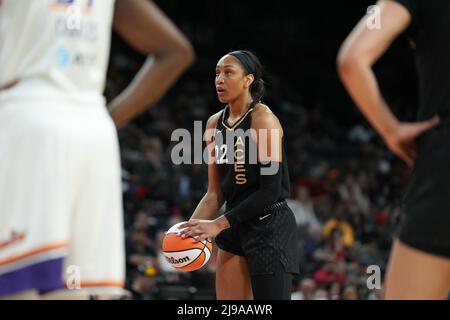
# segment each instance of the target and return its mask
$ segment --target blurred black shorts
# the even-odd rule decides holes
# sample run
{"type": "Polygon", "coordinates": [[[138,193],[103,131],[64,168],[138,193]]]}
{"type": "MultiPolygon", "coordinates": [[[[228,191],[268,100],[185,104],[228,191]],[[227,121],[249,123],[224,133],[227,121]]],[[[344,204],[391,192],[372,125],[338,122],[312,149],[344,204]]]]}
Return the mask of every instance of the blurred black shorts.
{"type": "Polygon", "coordinates": [[[418,139],[418,155],[404,194],[402,209],[402,218],[399,231],[399,240],[408,245],[425,252],[444,257],[450,258],[450,126],[446,125],[431,130],[418,139]]]}

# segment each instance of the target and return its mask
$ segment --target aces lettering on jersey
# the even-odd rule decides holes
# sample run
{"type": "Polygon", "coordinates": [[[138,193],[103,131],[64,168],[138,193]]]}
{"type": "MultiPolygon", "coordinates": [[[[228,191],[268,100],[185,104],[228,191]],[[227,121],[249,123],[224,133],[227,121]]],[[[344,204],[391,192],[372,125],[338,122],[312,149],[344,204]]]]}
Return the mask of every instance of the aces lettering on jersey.
{"type": "Polygon", "coordinates": [[[216,163],[219,164],[233,164],[234,168],[235,178],[235,184],[243,184],[247,183],[245,163],[245,145],[243,137],[238,136],[234,145],[232,156],[232,160],[231,163],[229,162],[228,147],[226,144],[218,145],[215,146],[216,163]]]}

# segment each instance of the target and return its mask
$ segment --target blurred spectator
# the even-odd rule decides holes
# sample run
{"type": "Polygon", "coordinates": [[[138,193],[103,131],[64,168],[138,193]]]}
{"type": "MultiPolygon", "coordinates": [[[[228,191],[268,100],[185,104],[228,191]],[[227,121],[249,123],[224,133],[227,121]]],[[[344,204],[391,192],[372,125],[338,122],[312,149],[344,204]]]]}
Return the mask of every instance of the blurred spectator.
{"type": "Polygon", "coordinates": [[[364,195],[359,184],[355,182],[355,179],[352,173],[348,173],[344,178],[343,182],[338,187],[339,194],[341,198],[347,205],[350,213],[356,213],[361,212],[368,216],[370,208],[370,203],[366,195],[364,195]]]}
{"type": "Polygon", "coordinates": [[[328,294],[327,290],[323,289],[319,289],[315,292],[314,296],[314,300],[328,300],[328,294]]]}
{"type": "Polygon", "coordinates": [[[307,188],[311,197],[314,198],[318,198],[326,194],[326,190],[322,179],[326,171],[326,164],[321,164],[312,168],[309,176],[304,176],[299,178],[296,183],[296,188],[303,187],[307,188]]]}
{"type": "Polygon", "coordinates": [[[342,263],[332,262],[326,263],[319,269],[314,273],[314,279],[316,283],[319,287],[323,286],[330,282],[336,281],[343,284],[347,281],[347,276],[344,272],[342,263]]]}
{"type": "Polygon", "coordinates": [[[127,263],[129,271],[135,270],[139,270],[140,267],[152,266],[157,267],[156,253],[152,246],[152,242],[148,236],[146,228],[138,226],[134,226],[130,231],[127,243],[127,263]]]}
{"type": "Polygon", "coordinates": [[[384,298],[384,293],[383,289],[374,289],[373,291],[372,289],[368,296],[368,300],[383,300],[384,298]]]}
{"type": "Polygon", "coordinates": [[[126,252],[127,256],[126,262],[127,266],[127,281],[129,284],[129,288],[136,294],[142,296],[149,294],[155,283],[155,276],[157,275],[159,267],[159,263],[156,257],[156,253],[152,246],[152,242],[148,236],[146,227],[137,225],[132,227],[130,231],[127,240],[126,252]]]}
{"type": "Polygon", "coordinates": [[[359,298],[358,290],[357,290],[356,286],[352,285],[349,285],[345,286],[342,292],[342,300],[358,300],[359,298]]]}
{"type": "Polygon", "coordinates": [[[332,282],[328,282],[326,286],[327,287],[328,295],[329,300],[340,300],[341,298],[341,294],[342,286],[341,282],[337,281],[330,281],[332,282]]]}
{"type": "Polygon", "coordinates": [[[332,244],[335,250],[339,250],[342,248],[347,248],[352,246],[354,242],[354,232],[351,224],[347,222],[344,218],[346,207],[344,203],[337,203],[336,208],[335,217],[333,217],[326,222],[324,226],[323,231],[325,239],[332,239],[332,244]]]}
{"type": "Polygon", "coordinates": [[[370,141],[375,134],[374,131],[369,128],[365,128],[363,125],[359,124],[351,128],[348,135],[349,140],[352,141],[366,143],[370,141]]]}
{"type": "Polygon", "coordinates": [[[287,199],[287,203],[293,212],[296,220],[297,226],[306,228],[308,233],[308,234],[312,234],[314,231],[322,229],[322,225],[318,220],[315,214],[312,200],[310,199],[309,189],[301,185],[296,192],[296,197],[293,199],[287,199]]]}
{"type": "Polygon", "coordinates": [[[314,298],[314,294],[316,287],[316,285],[313,279],[307,278],[302,280],[298,286],[296,291],[292,293],[291,298],[293,300],[313,300],[314,298]]]}

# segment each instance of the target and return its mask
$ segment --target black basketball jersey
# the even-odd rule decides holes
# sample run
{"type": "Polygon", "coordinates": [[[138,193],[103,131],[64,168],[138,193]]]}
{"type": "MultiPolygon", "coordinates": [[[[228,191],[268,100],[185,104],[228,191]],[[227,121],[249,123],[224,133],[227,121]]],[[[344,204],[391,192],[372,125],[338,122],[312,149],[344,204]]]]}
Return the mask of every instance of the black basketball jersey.
{"type": "MultiPolygon", "coordinates": [[[[219,173],[222,192],[226,203],[226,211],[230,210],[259,189],[259,182],[261,169],[265,166],[257,161],[257,145],[251,135],[251,118],[254,107],[253,103],[243,116],[232,126],[228,125],[227,121],[229,114],[229,106],[225,107],[221,114],[217,124],[214,138],[216,161],[219,173]]],[[[289,196],[290,190],[288,166],[284,148],[284,138],[283,136],[282,157],[282,163],[278,167],[282,174],[281,183],[282,183],[280,197],[276,202],[283,200],[289,196]]]]}
{"type": "Polygon", "coordinates": [[[417,69],[419,80],[419,101],[418,120],[424,120],[429,118],[436,114],[440,115],[444,119],[450,119],[450,90],[449,90],[450,78],[450,1],[446,0],[395,0],[401,4],[410,12],[412,19],[410,33],[415,43],[415,50],[417,69]]]}

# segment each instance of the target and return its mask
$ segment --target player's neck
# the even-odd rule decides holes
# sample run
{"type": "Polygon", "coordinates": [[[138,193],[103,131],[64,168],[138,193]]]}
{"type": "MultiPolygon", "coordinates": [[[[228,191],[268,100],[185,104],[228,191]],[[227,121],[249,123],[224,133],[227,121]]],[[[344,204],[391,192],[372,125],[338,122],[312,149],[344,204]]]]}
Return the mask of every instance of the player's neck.
{"type": "Polygon", "coordinates": [[[250,95],[246,95],[234,101],[229,103],[229,119],[238,119],[243,116],[245,112],[246,112],[251,104],[253,99],[250,95]]]}

